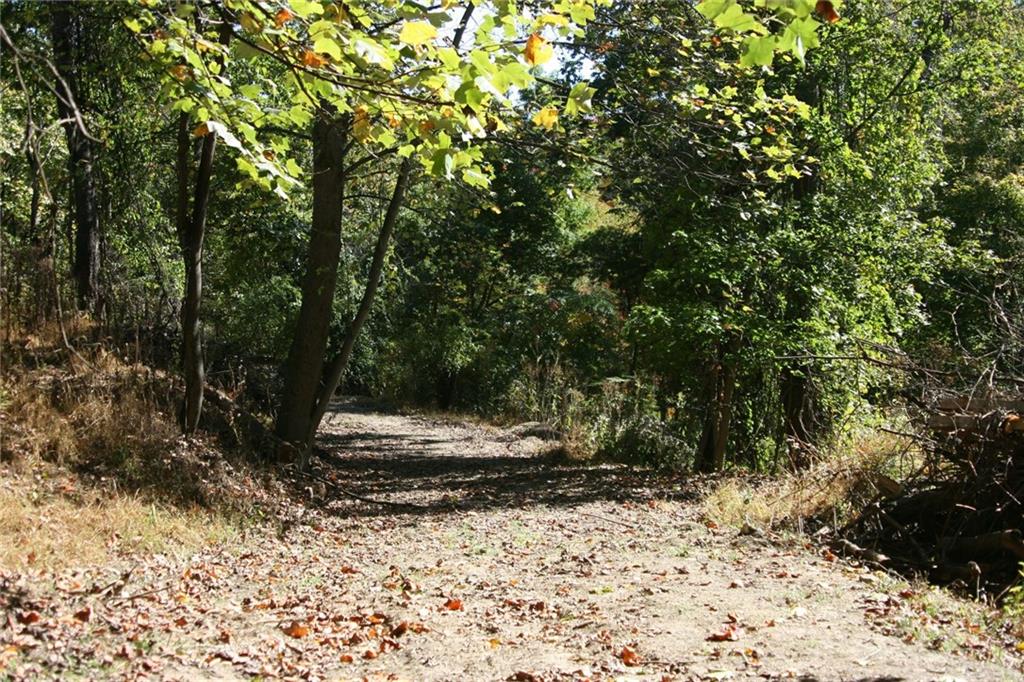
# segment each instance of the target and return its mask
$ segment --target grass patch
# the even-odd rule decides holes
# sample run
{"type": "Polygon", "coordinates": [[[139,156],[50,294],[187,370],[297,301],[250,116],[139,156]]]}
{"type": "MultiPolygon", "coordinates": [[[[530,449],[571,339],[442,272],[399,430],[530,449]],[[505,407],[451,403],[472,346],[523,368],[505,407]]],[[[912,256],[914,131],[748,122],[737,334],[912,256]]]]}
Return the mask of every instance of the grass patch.
{"type": "Polygon", "coordinates": [[[53,329],[46,329],[14,340],[3,349],[0,388],[0,566],[7,568],[54,568],[101,563],[119,554],[186,552],[208,543],[230,539],[240,527],[254,519],[273,518],[268,512],[288,494],[271,467],[254,462],[251,451],[216,433],[184,438],[175,420],[182,393],[179,380],[173,375],[130,361],[126,353],[116,353],[98,343],[79,342],[80,354],[70,354],[62,348],[53,329]]]}
{"type": "Polygon", "coordinates": [[[877,495],[895,492],[899,486],[898,480],[916,461],[905,439],[883,432],[864,431],[842,448],[838,448],[808,469],[773,477],[736,477],[724,479],[705,497],[703,505],[706,516],[717,523],[740,528],[747,524],[764,529],[803,529],[805,524],[841,526],[877,495]]]}
{"type": "Polygon", "coordinates": [[[42,485],[16,477],[9,478],[0,493],[0,568],[18,570],[31,567],[52,570],[101,564],[109,561],[112,555],[139,553],[178,553],[191,551],[207,544],[231,540],[236,534],[236,526],[227,519],[200,508],[184,509],[145,500],[138,495],[117,494],[86,500],[47,489],[42,485]]]}

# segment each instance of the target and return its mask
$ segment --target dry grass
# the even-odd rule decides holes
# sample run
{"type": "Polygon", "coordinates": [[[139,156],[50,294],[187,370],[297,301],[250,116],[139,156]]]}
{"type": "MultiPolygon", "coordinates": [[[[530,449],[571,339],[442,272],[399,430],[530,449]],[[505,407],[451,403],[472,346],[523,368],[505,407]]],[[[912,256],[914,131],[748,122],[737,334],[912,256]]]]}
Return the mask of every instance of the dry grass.
{"type": "Polygon", "coordinates": [[[266,483],[270,475],[249,465],[243,452],[226,453],[214,437],[184,438],[173,418],[180,392],[172,377],[121,358],[98,345],[79,344],[80,358],[63,350],[59,329],[55,326],[18,337],[4,349],[0,400],[0,566],[10,568],[32,565],[49,568],[102,563],[119,554],[185,551],[206,543],[229,538],[236,528],[253,516],[256,505],[271,501],[266,483]]]}
{"type": "Polygon", "coordinates": [[[108,562],[113,555],[135,553],[177,553],[191,551],[205,544],[229,540],[235,533],[234,525],[221,517],[198,508],[182,509],[145,501],[139,496],[121,494],[98,496],[87,502],[76,495],[47,490],[45,486],[32,485],[22,477],[9,478],[0,493],[0,569],[40,568],[51,570],[102,564],[108,562]]]}
{"type": "Polygon", "coordinates": [[[769,479],[733,478],[724,480],[704,499],[704,513],[716,523],[741,527],[746,524],[765,529],[780,528],[803,529],[805,522],[812,520],[835,527],[844,523],[884,488],[894,485],[894,480],[913,458],[908,452],[908,444],[902,439],[884,432],[865,431],[858,434],[848,443],[806,470],[769,479]]]}

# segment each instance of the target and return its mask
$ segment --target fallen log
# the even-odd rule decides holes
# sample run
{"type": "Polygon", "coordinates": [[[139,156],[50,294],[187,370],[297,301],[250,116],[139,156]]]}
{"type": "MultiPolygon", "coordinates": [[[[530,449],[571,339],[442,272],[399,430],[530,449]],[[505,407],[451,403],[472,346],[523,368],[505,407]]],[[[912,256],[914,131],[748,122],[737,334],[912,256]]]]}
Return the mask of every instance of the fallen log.
{"type": "Polygon", "coordinates": [[[940,539],[940,544],[946,552],[967,556],[986,555],[1008,553],[1021,560],[1024,560],[1024,542],[1021,531],[1017,529],[1008,529],[975,536],[946,538],[940,539]]]}
{"type": "Polygon", "coordinates": [[[863,548],[848,540],[840,538],[832,544],[833,549],[846,555],[859,559],[881,565],[886,565],[891,559],[887,556],[881,553],[871,549],[863,548]]]}

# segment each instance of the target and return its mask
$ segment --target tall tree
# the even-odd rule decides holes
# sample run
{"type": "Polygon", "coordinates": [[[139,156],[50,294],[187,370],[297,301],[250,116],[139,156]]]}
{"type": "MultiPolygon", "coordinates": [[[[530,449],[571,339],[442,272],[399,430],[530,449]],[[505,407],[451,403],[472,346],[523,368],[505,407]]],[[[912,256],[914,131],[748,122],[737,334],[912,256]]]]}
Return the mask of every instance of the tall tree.
{"type": "MultiPolygon", "coordinates": [[[[182,422],[184,433],[193,433],[198,427],[202,412],[205,383],[205,373],[200,312],[203,284],[203,252],[217,138],[217,133],[204,123],[191,132],[189,115],[183,111],[179,116],[177,143],[177,232],[185,270],[185,287],[181,312],[182,338],[182,361],[185,384],[185,395],[182,422]],[[189,199],[192,139],[195,135],[201,138],[199,156],[190,211],[189,199]]],[[[220,24],[219,35],[221,44],[227,45],[231,35],[230,26],[225,22],[220,24]]],[[[218,71],[223,63],[216,61],[218,71]]]]}
{"type": "Polygon", "coordinates": [[[334,108],[325,104],[317,112],[312,133],[313,155],[313,203],[312,226],[302,287],[302,303],[287,361],[276,430],[279,437],[297,447],[299,462],[304,464],[308,455],[311,416],[314,410],[325,358],[334,299],[340,250],[344,194],[347,176],[346,154],[351,138],[352,117],[338,114],[334,108]]]}
{"type": "Polygon", "coordinates": [[[58,112],[66,135],[69,157],[73,211],[75,223],[75,247],[73,267],[79,309],[99,313],[100,226],[94,163],[93,140],[85,128],[80,110],[79,79],[84,47],[90,40],[80,14],[81,8],[68,3],[55,3],[52,10],[53,51],[60,82],[56,86],[58,112]]]}
{"type": "Polygon", "coordinates": [[[194,195],[190,206],[189,196],[192,159],[192,134],[187,113],[179,115],[177,163],[177,230],[185,271],[185,288],[181,312],[182,338],[182,361],[185,384],[185,398],[182,419],[184,433],[192,433],[197,429],[202,412],[205,377],[200,312],[202,293],[202,273],[203,251],[216,139],[216,135],[213,131],[202,132],[199,161],[194,184],[194,195]]]}

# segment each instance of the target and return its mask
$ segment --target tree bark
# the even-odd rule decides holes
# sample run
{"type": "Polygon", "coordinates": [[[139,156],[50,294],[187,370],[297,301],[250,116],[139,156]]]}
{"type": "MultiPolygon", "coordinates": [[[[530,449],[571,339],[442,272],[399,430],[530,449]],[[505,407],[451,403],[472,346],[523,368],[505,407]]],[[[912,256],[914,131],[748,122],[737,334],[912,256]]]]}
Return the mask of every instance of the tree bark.
{"type": "Polygon", "coordinates": [[[63,82],[57,84],[57,106],[67,140],[75,223],[73,274],[76,284],[78,309],[96,313],[99,289],[98,281],[100,264],[99,219],[95,178],[93,173],[94,155],[91,141],[81,126],[77,102],[78,88],[77,75],[78,65],[77,52],[82,42],[80,21],[72,13],[70,4],[55,3],[52,16],[53,46],[57,70],[63,82]]]}
{"type": "Polygon", "coordinates": [[[285,377],[276,428],[277,436],[297,448],[299,466],[307,466],[312,419],[323,368],[337,276],[341,242],[341,230],[346,174],[344,163],[349,124],[348,117],[340,118],[332,110],[320,109],[313,127],[313,214],[306,269],[302,284],[302,302],[285,369],[285,377]]]}
{"type": "Polygon", "coordinates": [[[721,471],[724,466],[730,434],[734,395],[737,371],[734,358],[730,357],[737,348],[739,339],[731,339],[721,351],[710,373],[709,385],[711,394],[711,404],[695,459],[694,467],[697,471],[708,472],[721,471]]]}
{"type": "Polygon", "coordinates": [[[387,210],[379,232],[366,284],[359,308],[349,327],[341,349],[332,362],[320,390],[312,416],[307,442],[311,442],[328,407],[334,393],[337,389],[346,370],[359,334],[372,308],[390,241],[404,198],[412,167],[411,159],[407,158],[403,160],[387,210]]]}
{"type": "Polygon", "coordinates": [[[784,434],[790,451],[790,465],[795,470],[801,470],[810,465],[814,442],[815,407],[809,375],[810,367],[805,364],[793,366],[787,365],[783,366],[780,376],[784,434]]]}
{"type": "Polygon", "coordinates": [[[178,234],[185,270],[185,290],[182,304],[181,317],[183,337],[183,371],[185,382],[185,399],[182,421],[183,431],[188,434],[196,432],[202,412],[205,378],[200,317],[202,290],[202,260],[216,140],[216,133],[210,132],[203,136],[199,164],[195,178],[194,195],[190,214],[188,201],[191,140],[188,116],[182,112],[179,119],[177,165],[178,180],[177,221],[178,234]]]}

